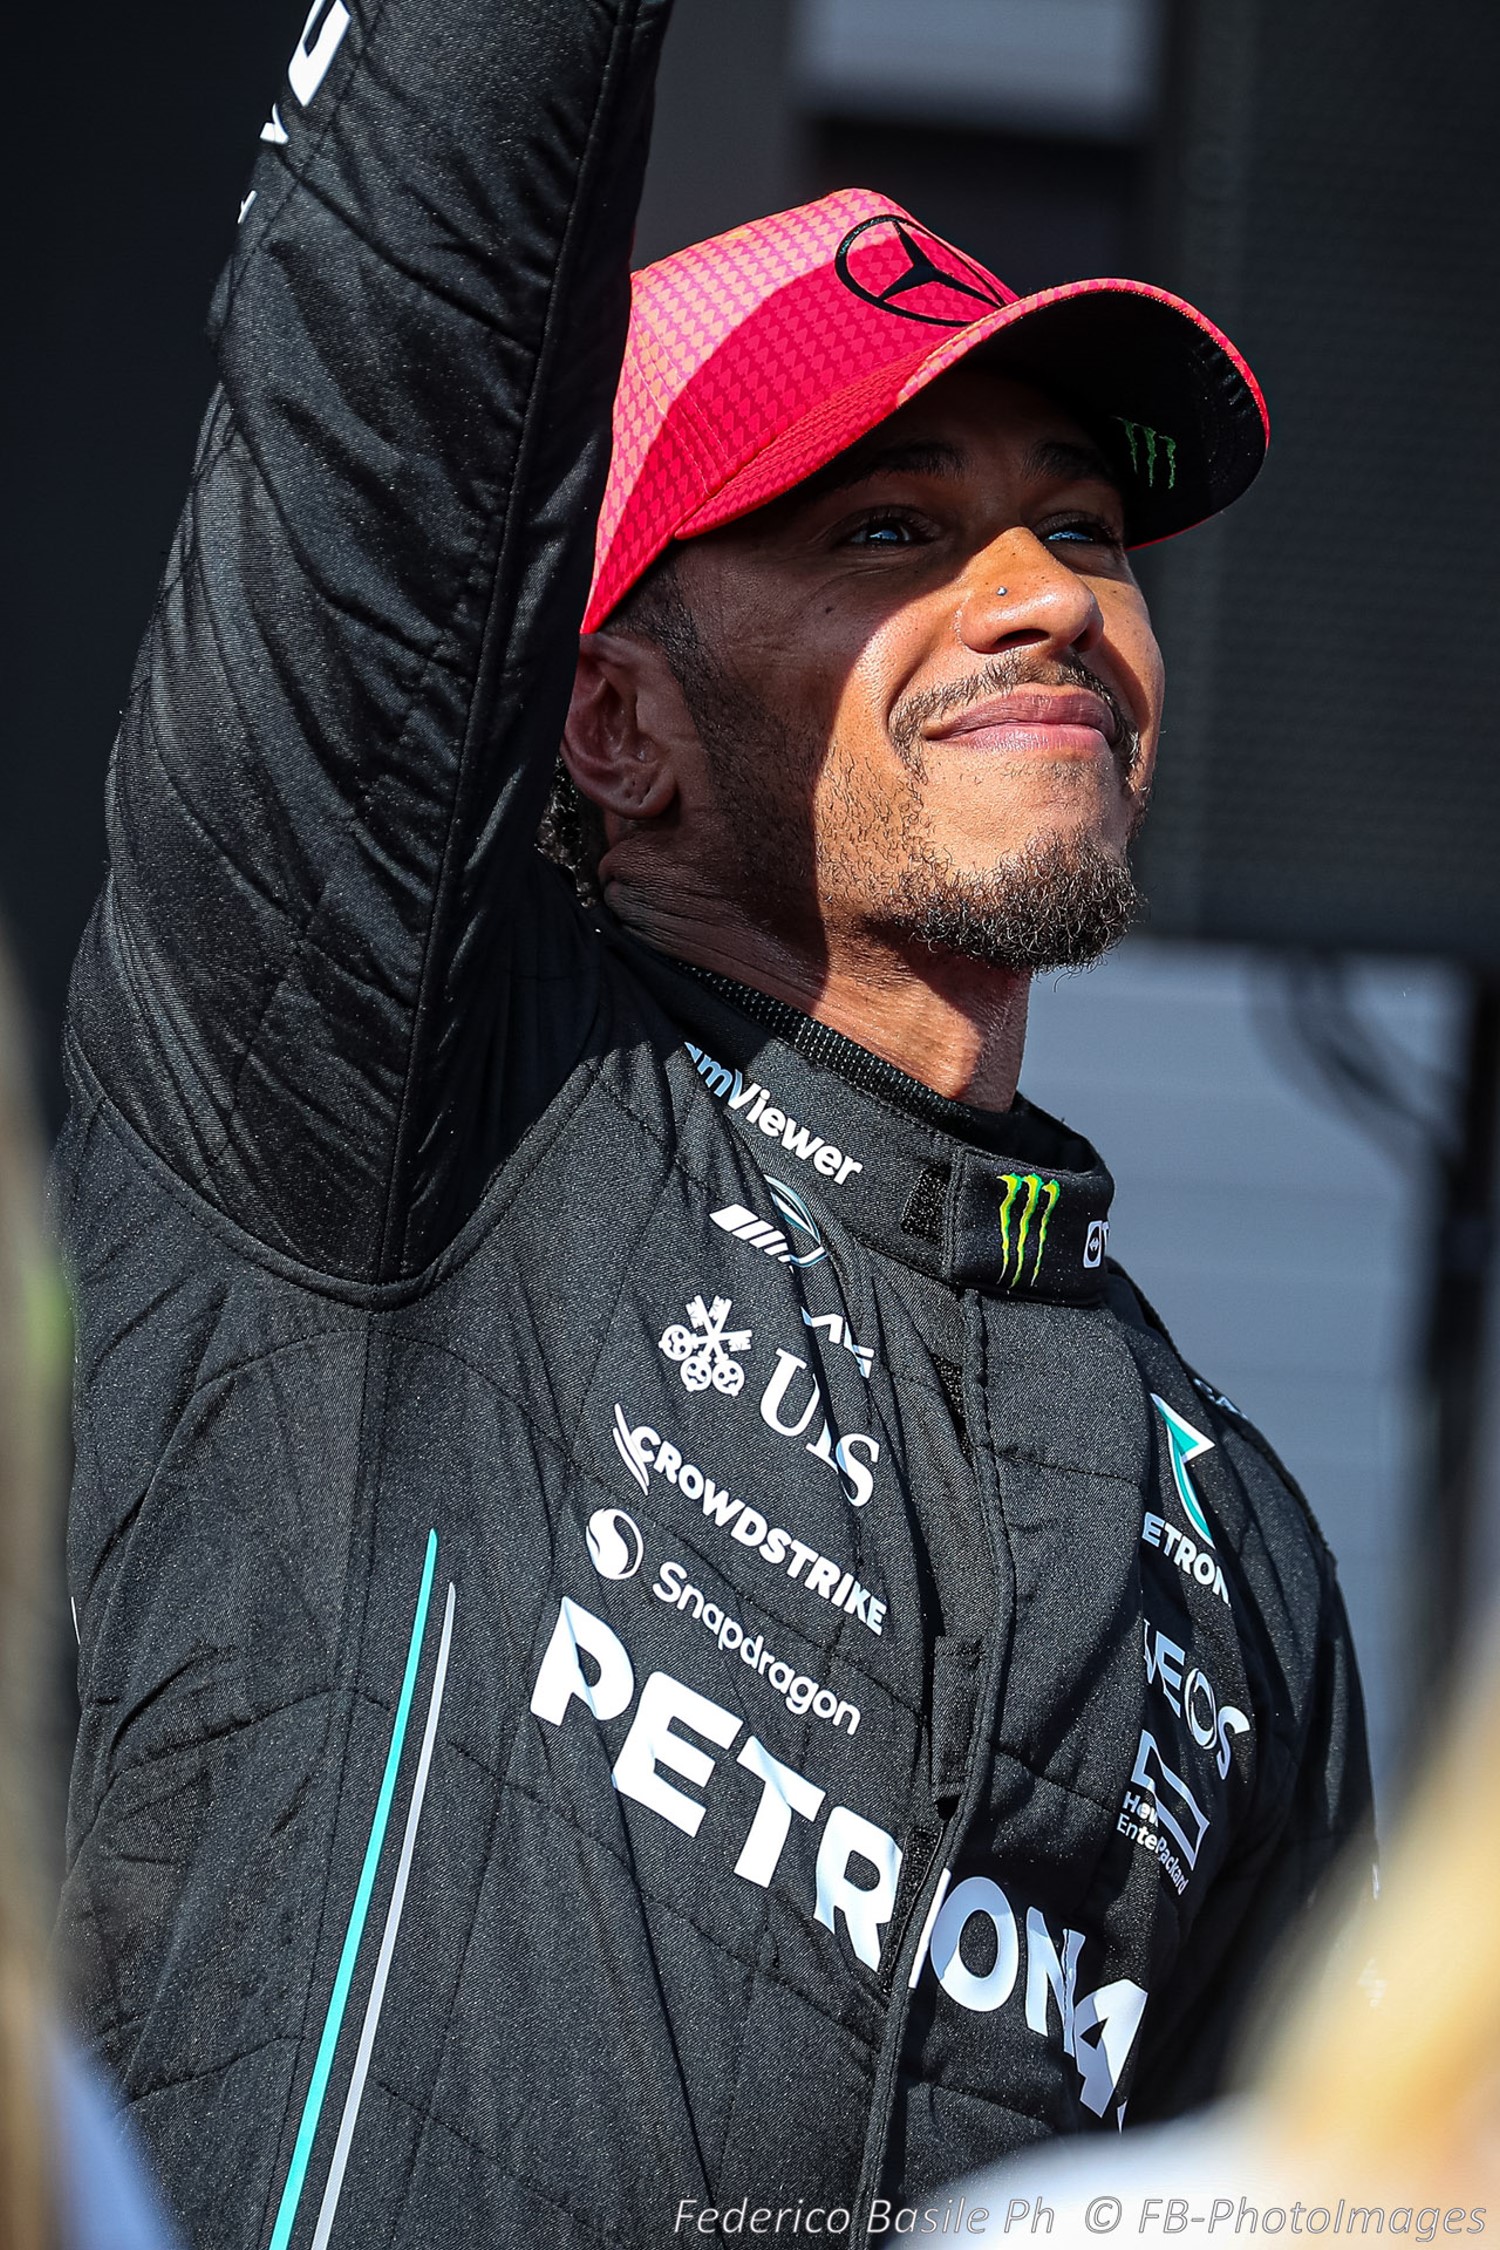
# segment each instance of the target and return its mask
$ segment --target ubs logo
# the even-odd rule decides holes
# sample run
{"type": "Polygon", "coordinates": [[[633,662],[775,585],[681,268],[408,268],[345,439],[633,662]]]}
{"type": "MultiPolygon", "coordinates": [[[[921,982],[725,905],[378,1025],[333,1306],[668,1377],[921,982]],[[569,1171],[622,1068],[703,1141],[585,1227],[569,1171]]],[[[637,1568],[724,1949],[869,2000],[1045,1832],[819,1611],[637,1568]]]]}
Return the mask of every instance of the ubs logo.
{"type": "Polygon", "coordinates": [[[902,318],[947,329],[962,327],[1016,300],[986,270],[938,237],[894,212],[867,218],[846,235],[835,256],[835,270],[846,287],[862,301],[902,318]]]}

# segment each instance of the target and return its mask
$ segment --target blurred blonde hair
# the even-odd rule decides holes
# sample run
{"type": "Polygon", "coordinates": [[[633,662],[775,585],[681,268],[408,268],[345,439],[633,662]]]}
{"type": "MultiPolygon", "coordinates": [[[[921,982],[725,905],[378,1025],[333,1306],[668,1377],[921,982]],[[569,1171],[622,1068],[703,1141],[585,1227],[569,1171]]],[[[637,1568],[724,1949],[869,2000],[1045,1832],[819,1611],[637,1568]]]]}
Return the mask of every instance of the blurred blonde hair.
{"type": "Polygon", "coordinates": [[[1367,2192],[1388,2186],[1394,2200],[1493,2205],[1500,2196],[1500,1636],[1492,1630],[1488,1646],[1433,1748],[1384,1861],[1378,1898],[1361,1870],[1360,1895],[1333,1943],[1317,1958],[1307,1949],[1291,1971],[1303,1984],[1264,2051],[1256,2076],[1268,2126],[1287,2158],[1367,2192]]]}
{"type": "Polygon", "coordinates": [[[0,2250],[56,2250],[57,2228],[40,1884],[36,1846],[42,1762],[50,1741],[52,1647],[43,1589],[53,1566],[59,1457],[59,1377],[66,1320],[57,1273],[47,1248],[41,1210],[41,1158],[12,976],[0,952],[0,2250]]]}

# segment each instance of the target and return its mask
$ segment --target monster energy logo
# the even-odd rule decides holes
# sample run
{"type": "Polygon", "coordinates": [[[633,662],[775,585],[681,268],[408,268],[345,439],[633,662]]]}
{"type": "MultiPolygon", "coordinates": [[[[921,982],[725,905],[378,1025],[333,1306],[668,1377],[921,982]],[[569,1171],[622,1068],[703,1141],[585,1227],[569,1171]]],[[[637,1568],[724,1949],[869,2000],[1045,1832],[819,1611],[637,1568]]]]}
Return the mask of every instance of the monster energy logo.
{"type": "Polygon", "coordinates": [[[1166,490],[1175,487],[1177,449],[1175,439],[1153,427],[1116,415],[1116,419],[1124,431],[1129,451],[1132,471],[1154,489],[1159,465],[1164,469],[1166,490]]]}
{"type": "Polygon", "coordinates": [[[1005,1189],[998,1208],[1002,1255],[1001,1278],[1011,1287],[1025,1279],[1026,1260],[1032,1237],[1032,1226],[1039,1207],[1043,1207],[1035,1238],[1035,1251],[1029,1279],[1036,1282],[1044,1253],[1050,1220],[1061,1192],[1056,1179],[1044,1181],[1035,1173],[1001,1175],[1005,1189]]]}

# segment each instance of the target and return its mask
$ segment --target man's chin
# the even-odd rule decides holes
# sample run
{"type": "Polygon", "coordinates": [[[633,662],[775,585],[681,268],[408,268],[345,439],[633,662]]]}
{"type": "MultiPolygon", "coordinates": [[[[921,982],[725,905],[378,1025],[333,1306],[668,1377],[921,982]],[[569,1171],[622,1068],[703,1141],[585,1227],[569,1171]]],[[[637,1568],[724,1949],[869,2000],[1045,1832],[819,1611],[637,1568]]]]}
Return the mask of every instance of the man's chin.
{"type": "Polygon", "coordinates": [[[1073,836],[1040,839],[991,868],[965,868],[936,851],[924,850],[909,863],[895,896],[878,917],[886,936],[1018,974],[1089,965],[1125,937],[1144,904],[1124,858],[1098,838],[1073,836]]]}

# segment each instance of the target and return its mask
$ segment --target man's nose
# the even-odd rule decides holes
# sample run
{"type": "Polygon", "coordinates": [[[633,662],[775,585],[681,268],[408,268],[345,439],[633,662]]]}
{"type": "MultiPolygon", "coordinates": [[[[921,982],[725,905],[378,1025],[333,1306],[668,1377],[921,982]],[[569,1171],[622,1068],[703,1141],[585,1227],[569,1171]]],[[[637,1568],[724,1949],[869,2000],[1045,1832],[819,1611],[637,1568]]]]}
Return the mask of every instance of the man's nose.
{"type": "Polygon", "coordinates": [[[1021,527],[1008,531],[975,557],[965,576],[965,590],[957,621],[958,636],[975,654],[988,655],[1004,649],[1034,647],[1044,652],[1088,654],[1104,636],[1103,615],[1090,585],[1066,560],[1028,529],[1021,527]]]}

